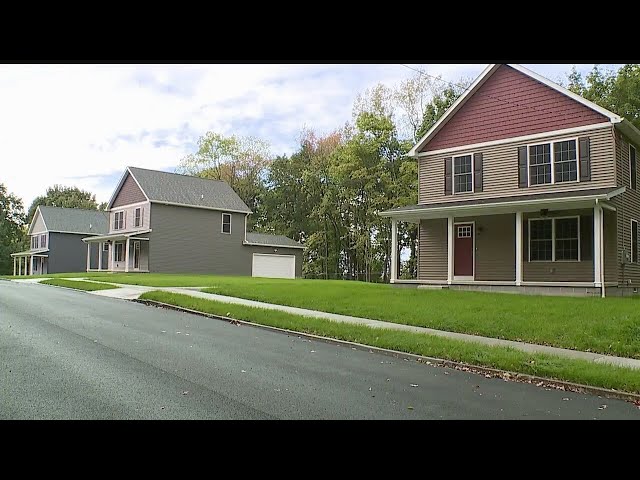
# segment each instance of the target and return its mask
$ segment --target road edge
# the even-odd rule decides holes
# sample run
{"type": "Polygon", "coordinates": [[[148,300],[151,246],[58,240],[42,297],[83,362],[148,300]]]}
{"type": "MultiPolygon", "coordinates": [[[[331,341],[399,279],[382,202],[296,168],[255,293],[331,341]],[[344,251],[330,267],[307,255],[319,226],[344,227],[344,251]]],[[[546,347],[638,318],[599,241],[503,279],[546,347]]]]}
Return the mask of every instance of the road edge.
{"type": "Polygon", "coordinates": [[[345,346],[365,351],[373,352],[435,366],[451,368],[476,374],[482,374],[500,378],[506,381],[516,381],[522,383],[528,383],[540,387],[569,391],[576,393],[586,393],[609,398],[619,399],[640,404],[640,394],[635,394],[609,389],[531,375],[438,358],[409,353],[332,338],[256,323],[208,313],[153,300],[143,299],[133,299],[129,301],[155,307],[179,311],[224,321],[237,325],[245,325],[271,331],[312,339],[326,343],[345,346]]]}

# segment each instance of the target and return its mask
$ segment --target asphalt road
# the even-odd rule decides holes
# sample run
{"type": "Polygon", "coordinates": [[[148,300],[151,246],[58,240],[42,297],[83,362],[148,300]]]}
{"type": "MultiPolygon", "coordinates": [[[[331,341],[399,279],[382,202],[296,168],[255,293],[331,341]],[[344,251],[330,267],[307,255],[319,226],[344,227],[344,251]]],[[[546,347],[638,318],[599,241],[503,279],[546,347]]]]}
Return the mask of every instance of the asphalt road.
{"type": "Polygon", "coordinates": [[[640,419],[640,409],[627,402],[536,387],[418,363],[246,326],[238,326],[211,319],[53,287],[0,281],[0,419],[640,419]]]}

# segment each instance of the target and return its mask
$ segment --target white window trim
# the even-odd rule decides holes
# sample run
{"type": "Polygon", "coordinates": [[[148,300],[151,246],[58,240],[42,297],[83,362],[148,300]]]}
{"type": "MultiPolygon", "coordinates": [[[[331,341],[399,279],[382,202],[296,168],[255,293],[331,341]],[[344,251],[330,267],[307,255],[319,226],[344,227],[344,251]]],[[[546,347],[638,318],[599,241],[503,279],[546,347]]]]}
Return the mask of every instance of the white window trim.
{"type": "Polygon", "coordinates": [[[542,187],[557,184],[563,184],[579,183],[581,174],[580,167],[580,147],[578,137],[573,137],[569,138],[564,138],[529,144],[526,145],[527,153],[527,175],[528,187],[531,188],[542,187]],[[572,140],[576,142],[576,158],[577,176],[575,181],[555,182],[555,144],[561,142],[572,141],[572,140]],[[543,145],[550,144],[551,176],[551,183],[536,184],[534,185],[531,184],[530,156],[530,147],[543,145]]]}
{"type": "Polygon", "coordinates": [[[104,252],[108,252],[109,250],[109,244],[107,242],[103,242],[102,245],[102,251],[104,252]]]}
{"type": "MultiPolygon", "coordinates": [[[[630,242],[630,263],[634,263],[638,263],[639,260],[638,256],[638,252],[636,250],[636,257],[635,262],[634,262],[633,255],[634,255],[633,248],[633,225],[635,222],[636,226],[636,232],[639,237],[640,235],[640,231],[638,231],[638,221],[632,219],[631,221],[630,242]]],[[[636,239],[636,242],[640,244],[639,239],[636,239]]]]}
{"type": "Polygon", "coordinates": [[[124,210],[121,210],[114,212],[114,223],[113,230],[123,230],[125,229],[124,216],[124,210]],[[118,214],[122,214],[122,227],[119,227],[119,222],[116,224],[118,224],[118,228],[115,227],[116,223],[115,221],[117,218],[118,214]]]}
{"type": "Polygon", "coordinates": [[[636,190],[637,188],[637,150],[630,142],[629,145],[629,170],[630,182],[629,186],[632,190],[636,190]],[[631,173],[632,172],[631,165],[631,152],[632,148],[636,154],[635,156],[636,162],[636,189],[633,188],[631,173]]]}
{"type": "Polygon", "coordinates": [[[139,228],[143,226],[142,207],[136,207],[134,210],[134,228],[139,228]],[[137,214],[139,210],[140,214],[138,218],[137,214]],[[138,219],[139,218],[139,223],[135,223],[138,219]]]}
{"type": "Polygon", "coordinates": [[[452,195],[460,195],[471,194],[475,193],[475,153],[465,153],[465,154],[454,156],[452,158],[452,195]],[[470,191],[458,192],[455,191],[455,176],[456,178],[455,169],[455,159],[471,155],[471,178],[472,176],[471,187],[472,187],[470,191]]]}
{"type": "Polygon", "coordinates": [[[560,216],[558,217],[544,217],[528,218],[528,225],[527,239],[528,243],[528,262],[533,263],[548,263],[552,262],[559,263],[576,263],[581,262],[581,231],[580,216],[560,216]],[[578,251],[578,260],[556,260],[556,224],[555,220],[566,219],[573,219],[577,219],[577,229],[578,251]],[[552,260],[531,260],[531,222],[539,220],[552,220],[552,260]]]}
{"type": "Polygon", "coordinates": [[[221,217],[221,233],[223,234],[227,234],[231,235],[232,231],[232,215],[233,214],[229,213],[222,212],[221,217]],[[229,215],[229,223],[228,221],[229,227],[229,232],[225,232],[224,230],[225,220],[224,222],[225,215],[229,215]]]}

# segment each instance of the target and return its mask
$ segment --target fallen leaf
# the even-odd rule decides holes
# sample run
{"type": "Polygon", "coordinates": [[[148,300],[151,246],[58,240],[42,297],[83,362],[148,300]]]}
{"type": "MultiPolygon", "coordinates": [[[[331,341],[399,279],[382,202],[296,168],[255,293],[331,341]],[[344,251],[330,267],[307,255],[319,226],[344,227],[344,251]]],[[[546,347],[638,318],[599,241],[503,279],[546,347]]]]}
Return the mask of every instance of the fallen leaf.
{"type": "Polygon", "coordinates": [[[162,330],[161,333],[166,333],[166,331],[164,330],[162,330]]]}
{"type": "Polygon", "coordinates": [[[241,373],[246,373],[246,370],[241,370],[241,373]]]}
{"type": "Polygon", "coordinates": [[[410,384],[411,387],[418,387],[418,384],[410,384]]]}
{"type": "Polygon", "coordinates": [[[95,340],[94,339],[94,343],[97,343],[99,341],[95,340]]]}
{"type": "Polygon", "coordinates": [[[414,410],[414,407],[410,406],[408,406],[407,409],[410,410],[414,410]]]}
{"type": "Polygon", "coordinates": [[[564,401],[569,401],[569,398],[565,397],[561,399],[564,401]]]}
{"type": "Polygon", "coordinates": [[[182,395],[186,395],[190,392],[187,391],[184,391],[183,390],[182,395]]]}
{"type": "Polygon", "coordinates": [[[315,350],[311,350],[310,353],[316,353],[316,351],[315,350]]]}
{"type": "Polygon", "coordinates": [[[185,335],[189,336],[191,334],[187,333],[185,335]]]}
{"type": "Polygon", "coordinates": [[[369,391],[372,391],[372,389],[373,388],[369,387],[369,391]]]}
{"type": "Polygon", "coordinates": [[[490,374],[486,374],[485,377],[486,378],[491,378],[491,375],[490,374]]]}
{"type": "Polygon", "coordinates": [[[446,375],[450,375],[448,374],[450,373],[445,371],[444,374],[446,375]]]}
{"type": "Polygon", "coordinates": [[[607,406],[608,405],[604,404],[602,405],[597,409],[602,410],[603,410],[607,408],[607,406]]]}
{"type": "Polygon", "coordinates": [[[180,334],[182,332],[178,331],[177,330],[176,334],[180,334]]]}
{"type": "Polygon", "coordinates": [[[540,387],[545,383],[541,381],[535,385],[538,387],[540,387]]]}

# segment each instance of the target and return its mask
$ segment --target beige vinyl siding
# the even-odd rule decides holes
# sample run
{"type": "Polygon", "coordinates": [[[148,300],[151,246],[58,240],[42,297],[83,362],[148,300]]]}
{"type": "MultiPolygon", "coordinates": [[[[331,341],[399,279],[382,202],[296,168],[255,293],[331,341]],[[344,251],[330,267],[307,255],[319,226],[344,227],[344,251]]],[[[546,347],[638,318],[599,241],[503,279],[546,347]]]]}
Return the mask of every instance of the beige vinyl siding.
{"type": "Polygon", "coordinates": [[[34,215],[32,232],[33,234],[45,232],[47,230],[46,229],[42,216],[39,211],[34,215]]]}
{"type": "Polygon", "coordinates": [[[472,148],[450,153],[431,154],[419,159],[419,204],[428,204],[455,201],[492,198],[515,197],[521,195],[601,188],[615,186],[615,173],[613,127],[607,127],[596,130],[569,135],[550,135],[528,142],[513,142],[479,148],[472,148]],[[522,188],[518,187],[518,147],[530,144],[538,144],[582,137],[590,137],[591,182],[571,182],[522,188]],[[466,155],[476,153],[483,153],[483,192],[444,195],[444,159],[448,157],[466,155]]]}
{"type": "Polygon", "coordinates": [[[109,213],[109,234],[128,232],[142,230],[146,230],[150,228],[150,204],[147,202],[139,205],[120,208],[113,208],[109,213]],[[125,211],[125,217],[124,228],[121,230],[114,230],[114,224],[115,212],[125,211]],[[138,208],[142,208],[142,225],[139,227],[134,227],[135,211],[138,208]]]}
{"type": "Polygon", "coordinates": [[[448,257],[447,224],[447,219],[446,219],[425,220],[421,220],[419,234],[420,238],[419,249],[419,258],[418,279],[425,281],[434,281],[447,282],[448,257]]]}
{"type": "MultiPolygon", "coordinates": [[[[616,162],[617,168],[616,173],[618,186],[625,186],[627,191],[612,200],[617,210],[617,263],[621,264],[623,257],[623,249],[629,254],[631,250],[631,219],[640,221],[640,183],[637,190],[632,190],[630,186],[629,151],[629,140],[620,134],[616,141],[616,162]]],[[[619,284],[629,286],[640,286],[640,263],[632,264],[619,265],[617,279],[619,284]]],[[[637,161],[640,153],[640,146],[635,144],[637,161]]]]}
{"type": "Polygon", "coordinates": [[[515,214],[506,214],[501,215],[455,218],[455,222],[475,221],[475,245],[476,249],[475,256],[475,281],[502,281],[511,282],[515,281],[515,214]]]}
{"type": "Polygon", "coordinates": [[[604,264],[605,283],[613,282],[616,283],[618,275],[618,265],[616,253],[617,249],[617,217],[615,212],[604,210],[604,251],[605,255],[604,264]]]}

